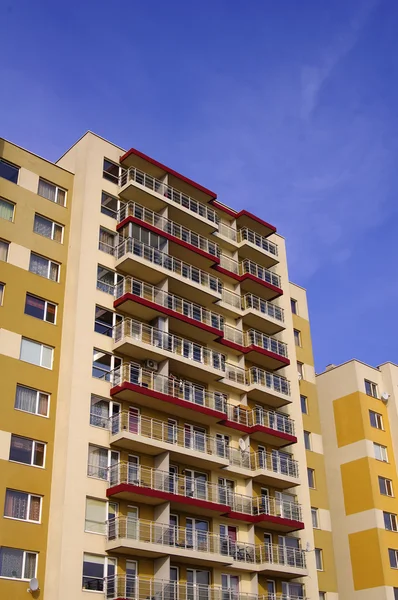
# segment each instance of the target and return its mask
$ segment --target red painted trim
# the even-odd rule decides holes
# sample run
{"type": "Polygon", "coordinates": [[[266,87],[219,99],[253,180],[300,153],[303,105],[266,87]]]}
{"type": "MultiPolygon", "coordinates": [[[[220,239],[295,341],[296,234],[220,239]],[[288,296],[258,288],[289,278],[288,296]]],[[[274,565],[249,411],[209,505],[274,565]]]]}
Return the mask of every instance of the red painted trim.
{"type": "Polygon", "coordinates": [[[222,273],[240,282],[242,282],[247,279],[249,279],[275,292],[275,297],[274,295],[272,299],[278,296],[284,295],[282,289],[259,278],[255,276],[250,273],[245,273],[241,275],[236,274],[216,264],[212,268],[218,272],[222,273]]]}
{"type": "Polygon", "coordinates": [[[241,276],[220,266],[221,265],[216,265],[212,267],[217,271],[227,276],[228,276],[237,281],[241,281],[241,276]]]}
{"type": "Polygon", "coordinates": [[[179,245],[204,257],[217,265],[220,261],[220,258],[215,256],[200,249],[162,230],[149,224],[144,221],[132,216],[128,216],[116,226],[118,231],[120,229],[129,222],[137,224],[179,245]]]}
{"type": "Polygon", "coordinates": [[[114,301],[114,308],[116,308],[128,300],[134,301],[142,305],[163,313],[171,317],[175,318],[206,331],[218,337],[223,335],[223,331],[200,322],[177,312],[145,299],[132,293],[126,293],[118,299],[114,301]]]}
{"type": "Polygon", "coordinates": [[[132,148],[120,157],[120,163],[123,163],[129,156],[134,155],[146,161],[168,173],[174,176],[184,182],[190,185],[209,196],[213,199],[217,199],[217,194],[188,178],[152,158],[136,149],[132,148]]]}
{"type": "Polygon", "coordinates": [[[297,530],[304,529],[304,523],[299,521],[292,520],[270,515],[263,514],[257,515],[249,515],[242,513],[233,511],[224,514],[226,517],[251,523],[268,522],[278,525],[288,527],[292,529],[297,530]]]}
{"type": "Polygon", "coordinates": [[[242,216],[246,216],[251,219],[255,221],[266,228],[271,230],[268,235],[277,231],[276,227],[270,224],[259,217],[243,209],[240,211],[236,211],[231,208],[226,206],[214,199],[210,202],[214,207],[224,212],[237,220],[242,216]]]}
{"type": "Polygon", "coordinates": [[[297,443],[297,437],[292,435],[283,433],[268,427],[261,425],[248,426],[240,424],[230,420],[223,420],[225,421],[220,421],[220,425],[232,428],[250,434],[257,433],[262,433],[274,436],[286,440],[290,444],[297,443]]]}
{"type": "Polygon", "coordinates": [[[213,510],[221,513],[225,512],[227,505],[189,497],[176,494],[169,492],[162,491],[127,483],[122,483],[108,488],[106,492],[107,496],[109,497],[119,493],[128,492],[155,498],[162,499],[166,501],[177,502],[183,503],[187,505],[194,506],[204,509],[213,510]]]}
{"type": "Polygon", "coordinates": [[[188,409],[194,410],[203,414],[220,419],[220,415],[224,415],[226,413],[212,409],[165,394],[144,387],[139,385],[128,382],[125,382],[120,385],[111,388],[110,393],[111,395],[115,395],[120,392],[127,389],[137,393],[149,396],[159,400],[163,401],[188,409]]]}
{"type": "Polygon", "coordinates": [[[222,344],[238,351],[244,354],[246,354],[253,351],[273,359],[277,360],[281,362],[285,365],[290,365],[290,360],[273,352],[252,344],[253,345],[247,346],[242,346],[233,342],[229,341],[222,337],[216,340],[218,342],[222,344]]]}

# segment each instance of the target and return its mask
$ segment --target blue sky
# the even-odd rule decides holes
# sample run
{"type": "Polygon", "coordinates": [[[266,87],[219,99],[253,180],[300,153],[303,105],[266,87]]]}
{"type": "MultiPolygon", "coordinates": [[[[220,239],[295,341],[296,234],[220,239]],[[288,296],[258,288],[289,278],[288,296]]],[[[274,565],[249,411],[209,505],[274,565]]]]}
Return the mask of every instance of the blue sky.
{"type": "Polygon", "coordinates": [[[398,327],[395,312],[398,301],[397,255],[398,239],[397,168],[398,148],[398,3],[394,0],[272,0],[187,2],[182,0],[115,3],[93,1],[61,3],[3,0],[0,27],[3,55],[0,67],[0,135],[54,161],[88,128],[126,149],[134,146],[217,192],[220,200],[235,208],[246,207],[277,226],[279,232],[287,238],[291,279],[308,289],[317,370],[354,357],[376,365],[388,360],[398,362],[397,349],[398,327]]]}

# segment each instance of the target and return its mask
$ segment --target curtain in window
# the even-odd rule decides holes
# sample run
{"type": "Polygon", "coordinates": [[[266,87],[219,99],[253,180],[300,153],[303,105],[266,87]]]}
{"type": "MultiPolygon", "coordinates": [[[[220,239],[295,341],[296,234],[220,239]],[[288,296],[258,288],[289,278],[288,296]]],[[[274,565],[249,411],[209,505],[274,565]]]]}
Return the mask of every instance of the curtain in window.
{"type": "Polygon", "coordinates": [[[48,412],[49,395],[43,393],[39,393],[39,398],[38,413],[41,415],[47,416],[48,412]]]}
{"type": "Polygon", "coordinates": [[[89,468],[89,475],[103,479],[107,479],[108,453],[106,449],[93,446],[89,445],[89,458],[88,462],[89,468]]]}
{"type": "Polygon", "coordinates": [[[56,199],[56,203],[62,205],[60,206],[65,206],[65,202],[66,194],[64,190],[58,188],[57,198],[56,199]]]}
{"type": "Polygon", "coordinates": [[[44,460],[45,444],[37,442],[35,442],[34,451],[34,464],[37,466],[44,466],[44,460]]]}
{"type": "Polygon", "coordinates": [[[36,413],[37,395],[37,391],[18,385],[16,391],[15,408],[28,412],[32,413],[36,413]]]}
{"type": "Polygon", "coordinates": [[[86,505],[86,510],[85,527],[86,531],[103,534],[107,533],[106,532],[107,508],[106,502],[99,500],[91,498],[87,498],[86,505]]]}
{"type": "Polygon", "coordinates": [[[5,511],[5,516],[12,517],[17,519],[21,519],[25,520],[27,517],[28,494],[16,491],[11,490],[7,490],[6,494],[5,511]]]}
{"type": "Polygon", "coordinates": [[[46,237],[51,239],[52,237],[52,222],[49,220],[45,218],[38,215],[35,215],[34,224],[34,231],[39,234],[46,237]]]}
{"type": "Polygon", "coordinates": [[[50,369],[52,368],[52,355],[53,349],[46,346],[43,346],[42,353],[42,359],[41,366],[43,366],[50,369]]]}
{"type": "Polygon", "coordinates": [[[62,228],[60,225],[54,224],[53,239],[53,240],[58,242],[61,243],[62,241],[62,228]]]}
{"type": "Polygon", "coordinates": [[[0,240],[0,260],[5,261],[7,261],[8,252],[8,248],[9,244],[6,242],[0,240]]]}
{"type": "Polygon", "coordinates": [[[26,553],[25,562],[24,578],[27,579],[32,579],[35,575],[36,565],[36,561],[37,555],[33,553],[27,553],[29,552],[26,553]]]}
{"type": "Polygon", "coordinates": [[[39,179],[38,193],[39,195],[48,199],[53,202],[55,202],[56,198],[56,186],[53,185],[41,179],[39,179]]]}
{"type": "Polygon", "coordinates": [[[95,397],[91,397],[91,406],[90,423],[95,426],[102,427],[106,427],[108,422],[109,412],[109,402],[105,400],[95,397]]]}
{"type": "Polygon", "coordinates": [[[37,274],[44,277],[48,277],[48,265],[49,261],[44,258],[32,253],[30,259],[30,263],[29,270],[33,273],[37,274]]]}
{"type": "Polygon", "coordinates": [[[17,578],[22,578],[23,551],[14,549],[1,547],[0,550],[0,576],[4,577],[17,578]]]}
{"type": "Polygon", "coordinates": [[[10,456],[10,460],[30,464],[31,460],[32,448],[32,440],[12,435],[11,439],[10,456]]]}
{"type": "Polygon", "coordinates": [[[5,200],[1,199],[0,200],[0,218],[2,218],[6,220],[11,221],[13,220],[14,206],[13,204],[5,200]]]}
{"type": "Polygon", "coordinates": [[[54,281],[58,281],[59,267],[59,265],[55,263],[51,263],[50,266],[50,279],[54,281]]]}
{"type": "Polygon", "coordinates": [[[86,553],[84,553],[83,566],[83,588],[90,590],[103,591],[104,581],[103,582],[104,572],[105,559],[104,557],[86,553]]]}
{"type": "Polygon", "coordinates": [[[114,247],[114,243],[115,237],[112,233],[107,231],[107,230],[100,228],[99,237],[99,241],[109,246],[114,247]]]}
{"type": "Polygon", "coordinates": [[[29,519],[33,521],[39,521],[40,519],[40,510],[41,498],[38,496],[31,496],[30,506],[29,519]]]}

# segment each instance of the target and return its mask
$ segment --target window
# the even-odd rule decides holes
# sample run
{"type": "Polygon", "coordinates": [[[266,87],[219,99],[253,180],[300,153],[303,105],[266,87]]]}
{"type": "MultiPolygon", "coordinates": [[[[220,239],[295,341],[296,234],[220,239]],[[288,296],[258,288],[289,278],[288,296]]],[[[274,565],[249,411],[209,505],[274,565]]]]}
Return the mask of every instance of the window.
{"type": "Polygon", "coordinates": [[[291,305],[291,309],[292,313],[297,315],[298,313],[298,305],[297,300],[296,300],[292,298],[290,300],[291,305]]]}
{"type": "Polygon", "coordinates": [[[315,470],[311,468],[307,468],[308,482],[309,487],[313,489],[315,489],[315,470]]]}
{"type": "MultiPolygon", "coordinates": [[[[83,558],[83,577],[82,586],[84,590],[104,591],[104,578],[107,577],[114,578],[116,573],[116,559],[114,558],[101,556],[93,554],[84,553],[83,558]]],[[[127,581],[127,586],[129,585],[127,581]]]]}
{"type": "Polygon", "coordinates": [[[319,594],[319,600],[326,600],[327,596],[326,598],[326,592],[320,591],[319,594]]]}
{"type": "Polygon", "coordinates": [[[46,443],[35,441],[31,439],[18,436],[11,434],[11,441],[9,459],[11,461],[26,464],[33,466],[44,467],[45,461],[45,449],[46,443]]]}
{"type": "Polygon", "coordinates": [[[66,202],[66,190],[63,189],[52,183],[46,181],[40,178],[38,188],[38,195],[39,195],[49,200],[62,206],[65,206],[66,202]]]}
{"type": "Polygon", "coordinates": [[[394,587],[393,589],[394,595],[394,600],[398,600],[398,588],[394,587]]]}
{"type": "Polygon", "coordinates": [[[25,580],[29,580],[36,576],[37,570],[37,563],[38,557],[37,553],[28,551],[5,547],[0,547],[0,577],[25,580]]]}
{"type": "Polygon", "coordinates": [[[372,427],[382,430],[384,430],[383,422],[383,418],[381,414],[373,411],[369,410],[370,423],[372,427]]]}
{"type": "Polygon", "coordinates": [[[95,332],[105,335],[112,338],[112,328],[120,322],[122,321],[122,317],[113,312],[109,310],[96,305],[95,317],[95,321],[94,328],[95,332]]]}
{"type": "Polygon", "coordinates": [[[108,180],[114,183],[118,184],[119,174],[119,165],[108,160],[104,158],[103,167],[103,177],[108,180]]]}
{"type": "Polygon", "coordinates": [[[387,462],[388,462],[387,448],[385,446],[375,443],[374,442],[374,446],[375,458],[380,461],[387,462]]]}
{"type": "Polygon", "coordinates": [[[398,568],[398,550],[389,548],[388,550],[390,563],[390,567],[396,569],[398,568]]]}
{"type": "Polygon", "coordinates": [[[167,244],[167,239],[157,234],[135,224],[132,224],[132,237],[146,245],[156,249],[160,251],[165,251],[167,244]]]}
{"type": "Polygon", "coordinates": [[[114,255],[115,241],[116,237],[116,233],[110,231],[100,226],[99,235],[99,250],[103,251],[111,255],[114,255]]]}
{"type": "Polygon", "coordinates": [[[300,362],[297,362],[297,368],[299,379],[304,379],[304,364],[300,362]]]}
{"type": "Polygon", "coordinates": [[[98,396],[92,395],[90,402],[90,424],[97,427],[108,428],[109,422],[110,417],[113,416],[120,407],[118,404],[98,396]]]}
{"type": "Polygon", "coordinates": [[[381,494],[393,497],[393,490],[392,481],[383,477],[379,476],[378,478],[379,484],[379,489],[381,494]]]}
{"type": "Polygon", "coordinates": [[[30,260],[29,271],[56,282],[60,281],[59,280],[60,265],[57,263],[51,260],[31,252],[30,260]]]}
{"type": "Polygon", "coordinates": [[[294,337],[295,345],[297,346],[301,346],[301,332],[298,330],[294,329],[294,337]]]}
{"type": "Polygon", "coordinates": [[[316,569],[320,571],[324,570],[323,569],[323,554],[321,549],[317,548],[315,548],[315,549],[316,569]]]}
{"type": "Polygon", "coordinates": [[[304,438],[305,446],[306,450],[312,450],[311,436],[310,432],[306,431],[304,431],[304,438]]]}
{"type": "Polygon", "coordinates": [[[18,384],[16,390],[15,404],[13,408],[36,415],[48,416],[49,412],[49,405],[50,395],[41,391],[23,386],[18,384]]]}
{"type": "Polygon", "coordinates": [[[304,414],[308,414],[308,400],[306,396],[302,395],[300,395],[301,409],[302,413],[304,414]]]}
{"type": "Polygon", "coordinates": [[[55,324],[56,320],[56,313],[57,305],[48,301],[39,298],[27,293],[26,297],[25,310],[25,314],[32,316],[41,320],[46,321],[50,323],[55,324]]]}
{"type": "Polygon", "coordinates": [[[89,532],[101,534],[105,535],[107,532],[107,521],[115,519],[118,511],[118,505],[115,503],[109,502],[102,500],[86,497],[85,531],[89,532]]]}
{"type": "Polygon", "coordinates": [[[103,379],[109,382],[110,380],[110,375],[111,371],[121,365],[121,359],[112,355],[97,349],[93,349],[93,358],[92,375],[93,377],[103,379]]]}
{"type": "Polygon", "coordinates": [[[378,398],[377,387],[378,386],[374,383],[368,380],[364,380],[366,394],[375,398],[378,398]]]}
{"type": "Polygon", "coordinates": [[[106,293],[113,295],[115,286],[121,279],[122,281],[122,276],[111,270],[98,264],[97,271],[97,289],[106,293]]]}
{"type": "Polygon", "coordinates": [[[9,242],[8,242],[4,240],[0,240],[0,260],[7,262],[8,256],[9,242]]]}
{"type": "Polygon", "coordinates": [[[7,220],[12,222],[14,219],[14,212],[15,204],[5,199],[1,198],[0,199],[0,218],[7,220]]]}
{"type": "Polygon", "coordinates": [[[20,360],[39,366],[49,369],[52,369],[53,355],[53,348],[49,346],[24,338],[22,338],[21,343],[20,356],[20,360]]]}
{"type": "Polygon", "coordinates": [[[383,515],[385,527],[386,530],[391,531],[398,532],[397,515],[392,513],[387,512],[383,512],[383,515]]]}
{"type": "Polygon", "coordinates": [[[313,528],[319,528],[319,513],[317,508],[311,507],[311,511],[312,523],[313,528]]]}
{"type": "Polygon", "coordinates": [[[4,305],[3,304],[4,295],[5,285],[4,283],[0,283],[0,306],[4,305]]]}
{"type": "Polygon", "coordinates": [[[117,219],[117,215],[119,203],[118,199],[112,196],[105,192],[102,192],[101,201],[101,212],[106,215],[112,218],[117,219]]]}
{"type": "Polygon", "coordinates": [[[41,511],[41,505],[42,497],[40,496],[14,490],[6,489],[6,496],[4,514],[5,517],[32,522],[40,523],[41,511]]]}
{"type": "MultiPolygon", "coordinates": [[[[88,458],[88,467],[87,476],[107,480],[108,478],[108,467],[117,466],[119,461],[119,452],[110,450],[90,444],[89,443],[88,458]]],[[[112,477],[110,477],[111,481],[112,477]]]]}
{"type": "Polygon", "coordinates": [[[40,215],[35,214],[34,221],[34,232],[40,235],[48,238],[54,241],[61,243],[63,242],[63,233],[64,227],[57,223],[40,215]]]}
{"type": "Polygon", "coordinates": [[[19,167],[16,166],[0,158],[0,177],[4,178],[11,182],[16,183],[18,182],[19,171],[19,167]]]}

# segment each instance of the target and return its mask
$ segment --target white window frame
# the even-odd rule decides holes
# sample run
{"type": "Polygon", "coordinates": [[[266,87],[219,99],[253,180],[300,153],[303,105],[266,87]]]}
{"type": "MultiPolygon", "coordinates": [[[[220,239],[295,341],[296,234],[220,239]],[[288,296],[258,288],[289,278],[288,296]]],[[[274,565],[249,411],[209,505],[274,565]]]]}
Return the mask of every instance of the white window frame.
{"type": "MultiPolygon", "coordinates": [[[[120,364],[117,366],[122,366],[123,362],[121,358],[116,356],[110,352],[108,352],[99,348],[93,347],[92,366],[92,370],[94,366],[94,356],[96,352],[102,353],[111,357],[110,365],[110,369],[111,370],[107,371],[103,368],[103,373],[109,374],[109,380],[106,376],[98,377],[92,374],[93,378],[108,382],[109,384],[111,381],[111,374],[114,370],[116,368],[115,365],[116,360],[120,361],[120,364]]],[[[102,370],[100,367],[94,367],[97,369],[102,370]]]]}
{"type": "Polygon", "coordinates": [[[376,460],[380,460],[379,461],[388,463],[388,456],[387,447],[378,443],[374,442],[373,444],[374,448],[374,452],[376,460]]]}
{"type": "Polygon", "coordinates": [[[301,379],[305,379],[305,376],[304,363],[297,361],[297,370],[298,376],[301,376],[301,379]]]}
{"type": "Polygon", "coordinates": [[[385,517],[387,514],[390,522],[390,528],[384,527],[388,531],[394,532],[398,532],[398,521],[397,516],[395,513],[391,513],[386,511],[383,511],[383,518],[385,523],[385,517]]]}
{"type": "Polygon", "coordinates": [[[117,184],[118,186],[121,173],[121,165],[112,160],[108,158],[104,157],[103,160],[103,164],[102,171],[104,180],[105,179],[111,183],[117,184]],[[105,171],[105,164],[104,166],[105,161],[106,161],[117,167],[118,167],[118,173],[117,180],[115,180],[117,176],[108,175],[110,174],[105,171]],[[106,173],[106,175],[103,174],[106,173]],[[115,177],[115,179],[112,178],[115,177]]]}
{"type": "Polygon", "coordinates": [[[300,330],[294,329],[294,339],[295,345],[296,347],[300,347],[302,346],[301,339],[301,334],[300,330]]]}
{"type": "Polygon", "coordinates": [[[95,427],[100,429],[104,429],[105,428],[101,425],[97,425],[91,422],[91,418],[92,416],[96,416],[95,414],[91,412],[91,408],[92,408],[91,402],[93,398],[96,398],[105,402],[107,402],[108,406],[108,419],[110,419],[114,416],[113,409],[114,406],[119,406],[119,415],[121,412],[121,406],[120,402],[117,402],[93,393],[92,393],[90,397],[90,417],[89,422],[90,420],[90,426],[95,427]]]}
{"type": "Polygon", "coordinates": [[[6,285],[5,283],[1,282],[0,283],[0,306],[2,306],[4,302],[5,289],[6,285]]]}
{"type": "Polygon", "coordinates": [[[0,197],[0,203],[3,202],[6,204],[9,204],[12,208],[12,218],[7,220],[8,219],[3,219],[6,220],[12,223],[14,222],[15,214],[15,207],[17,205],[13,202],[3,197],[0,197]]]}
{"type": "MultiPolygon", "coordinates": [[[[118,456],[118,463],[120,463],[120,452],[109,448],[103,447],[96,444],[90,443],[88,444],[87,467],[87,471],[91,465],[88,462],[90,455],[90,450],[89,452],[90,447],[94,447],[101,450],[106,450],[108,454],[107,455],[107,470],[112,466],[112,453],[118,456]]],[[[87,477],[104,481],[108,481],[108,475],[106,479],[99,477],[95,475],[90,475],[87,473],[87,477]]],[[[138,458],[139,461],[139,457],[138,458]]]]}
{"type": "Polygon", "coordinates": [[[96,289],[105,293],[109,294],[113,296],[114,294],[114,290],[118,282],[122,280],[120,273],[118,273],[110,268],[100,264],[98,264],[97,267],[97,278],[96,289]],[[98,279],[98,268],[104,269],[109,272],[113,273],[113,280],[114,278],[113,284],[108,283],[98,279]],[[105,286],[112,286],[112,290],[101,289],[101,287],[99,287],[99,283],[101,286],[101,284],[105,286]]]}
{"type": "Polygon", "coordinates": [[[49,418],[50,408],[51,394],[20,384],[17,383],[16,390],[14,405],[15,410],[16,410],[44,418],[49,418]],[[28,389],[36,393],[36,412],[32,412],[24,410],[15,406],[18,386],[23,388],[28,389]],[[46,395],[48,400],[47,407],[47,413],[48,414],[44,415],[38,412],[39,403],[40,399],[39,398],[40,394],[46,395]]]}
{"type": "Polygon", "coordinates": [[[382,414],[372,410],[369,410],[369,415],[370,423],[371,427],[384,431],[384,425],[383,418],[382,414]],[[375,425],[372,424],[371,414],[372,415],[374,415],[375,425]]]}
{"type": "Polygon", "coordinates": [[[37,194],[41,197],[52,202],[57,205],[62,207],[66,207],[67,201],[67,190],[50,181],[45,179],[46,178],[39,177],[38,187],[38,191],[37,194]],[[39,192],[40,180],[44,182],[49,185],[53,186],[55,188],[56,192],[55,200],[53,201],[45,196],[42,196],[39,192]],[[63,204],[58,202],[58,196],[59,190],[63,191],[65,195],[63,204]]]}
{"type": "Polygon", "coordinates": [[[40,346],[40,360],[39,364],[26,361],[20,358],[23,362],[27,362],[27,364],[31,364],[35,366],[39,366],[48,370],[52,370],[54,358],[54,348],[45,344],[35,341],[37,340],[32,340],[28,338],[22,337],[21,339],[21,343],[20,354],[21,356],[22,351],[22,347],[23,341],[27,341],[35,344],[39,346],[40,346]],[[51,350],[51,365],[52,366],[48,367],[42,364],[43,355],[43,351],[44,347],[51,350]]]}
{"type": "MultiPolygon", "coordinates": [[[[46,257],[38,254],[32,251],[30,256],[36,256],[41,258],[47,260],[48,263],[47,274],[46,276],[43,276],[30,270],[30,268],[29,267],[29,272],[30,272],[36,275],[41,276],[49,280],[54,282],[59,283],[60,277],[61,268],[61,264],[46,257]],[[53,264],[58,266],[57,278],[53,279],[49,276],[51,271],[51,265],[53,264]]],[[[30,267],[30,263],[29,266],[30,267]]]]}
{"type": "Polygon", "coordinates": [[[305,449],[309,451],[312,451],[312,441],[311,432],[305,430],[303,431],[304,437],[304,441],[305,449]]]}
{"type": "Polygon", "coordinates": [[[4,261],[2,262],[8,262],[8,257],[10,244],[11,243],[6,240],[2,238],[0,238],[0,243],[5,244],[6,246],[6,256],[4,261]]]}
{"type": "Polygon", "coordinates": [[[119,211],[122,205],[123,207],[125,203],[115,196],[103,190],[102,189],[101,196],[101,202],[100,207],[101,213],[108,217],[113,219],[117,219],[119,211]],[[113,209],[109,208],[104,204],[103,203],[103,199],[104,195],[109,197],[116,201],[117,208],[115,212],[113,209]],[[109,213],[114,213],[114,216],[111,216],[109,213]],[[103,208],[109,212],[104,212],[103,208]]]}
{"type": "Polygon", "coordinates": [[[397,549],[389,548],[389,558],[390,568],[394,569],[398,569],[398,551],[397,549]],[[395,566],[392,566],[391,564],[390,555],[390,551],[394,552],[395,558],[395,566]]]}
{"type": "Polygon", "coordinates": [[[38,213],[35,213],[34,219],[33,230],[34,233],[41,236],[61,244],[63,244],[64,238],[64,225],[61,224],[54,221],[53,220],[38,213]],[[52,236],[48,237],[42,234],[35,230],[35,221],[36,217],[39,217],[47,221],[51,224],[51,235],[52,236]],[[60,227],[61,229],[61,240],[59,243],[54,237],[55,226],[60,227]]]}
{"type": "MultiPolygon", "coordinates": [[[[109,510],[110,505],[114,505],[115,509],[115,515],[117,515],[119,508],[119,503],[115,502],[98,498],[91,496],[86,496],[85,515],[85,520],[84,531],[91,534],[98,535],[107,535],[107,531],[106,524],[108,520],[109,510]],[[106,518],[104,521],[104,532],[102,533],[98,531],[93,531],[87,528],[87,500],[94,500],[103,503],[105,508],[105,512],[106,518]]],[[[102,524],[102,522],[99,523],[102,524]]]]}
{"type": "Polygon", "coordinates": [[[22,566],[22,577],[8,577],[0,575],[0,579],[4,579],[16,581],[30,581],[30,578],[23,577],[25,569],[26,563],[26,555],[29,554],[35,555],[36,558],[35,563],[35,570],[34,577],[37,577],[38,559],[39,553],[34,551],[25,550],[8,546],[1,546],[1,548],[5,548],[13,550],[17,550],[23,553],[22,566]]]}
{"type": "Polygon", "coordinates": [[[110,256],[114,256],[115,252],[116,245],[117,233],[101,225],[100,225],[99,229],[99,233],[98,250],[104,252],[110,256]],[[107,244],[101,240],[101,233],[103,232],[112,237],[113,245],[107,244]]]}
{"type": "Polygon", "coordinates": [[[316,548],[314,549],[316,564],[316,570],[319,571],[324,571],[324,564],[323,557],[323,553],[321,548],[316,548]],[[320,565],[318,568],[318,563],[318,561],[320,565]]]}
{"type": "Polygon", "coordinates": [[[300,406],[302,414],[304,414],[308,415],[309,414],[308,405],[308,397],[303,394],[300,394],[300,406]],[[302,399],[304,399],[305,411],[306,412],[303,412],[302,407],[303,406],[302,399]]]}
{"type": "Polygon", "coordinates": [[[290,297],[291,309],[292,314],[298,315],[298,301],[295,299],[290,297]],[[293,304],[295,308],[295,310],[293,310],[293,309],[293,304]]]}
{"type": "Polygon", "coordinates": [[[377,399],[378,397],[378,388],[377,384],[369,380],[365,379],[364,378],[365,393],[369,396],[377,399]],[[369,391],[372,393],[368,393],[366,389],[366,384],[369,384],[369,391]]]}
{"type": "Polygon", "coordinates": [[[44,497],[40,495],[13,489],[14,488],[6,488],[6,496],[8,492],[15,492],[28,495],[27,514],[28,515],[30,514],[31,502],[31,497],[39,498],[40,502],[39,517],[38,521],[27,518],[25,519],[21,519],[17,517],[13,517],[5,514],[3,516],[8,519],[26,522],[37,524],[41,524],[42,512],[43,498],[44,497]]]}
{"type": "MultiPolygon", "coordinates": [[[[16,180],[15,184],[18,185],[19,181],[19,176],[21,167],[1,157],[0,159],[0,163],[3,163],[8,165],[12,167],[18,171],[17,182],[16,180]]],[[[4,178],[5,179],[11,183],[14,183],[10,179],[4,178]]],[[[4,177],[0,177],[1,178],[3,178],[4,177]]]]}
{"type": "MultiPolygon", "coordinates": [[[[84,560],[85,555],[97,556],[98,557],[104,559],[103,568],[103,575],[102,579],[105,579],[108,575],[108,561],[114,561],[115,569],[115,579],[117,574],[117,567],[118,561],[117,557],[106,556],[99,554],[94,553],[96,552],[84,552],[83,555],[82,581],[82,590],[92,592],[99,593],[103,595],[105,590],[105,582],[104,585],[103,590],[91,590],[83,587],[83,577],[90,577],[84,575],[84,566],[85,558],[84,560]]],[[[92,579],[97,579],[93,577],[92,579]]]]}
{"type": "MultiPolygon", "coordinates": [[[[38,318],[40,317],[35,317],[32,315],[27,314],[29,313],[23,312],[28,316],[39,319],[52,325],[56,325],[57,321],[57,314],[58,306],[55,302],[51,302],[28,292],[26,294],[26,299],[28,296],[29,296],[36,299],[41,301],[44,302],[44,312],[46,316],[48,305],[50,305],[54,306],[55,310],[55,312],[54,323],[53,323],[45,318],[43,319],[38,318]]],[[[26,305],[26,300],[25,298],[25,307],[26,305]]]]}
{"type": "Polygon", "coordinates": [[[316,488],[315,469],[308,467],[307,468],[307,473],[308,483],[309,489],[316,489],[316,488]],[[309,473],[312,472],[313,484],[313,486],[310,486],[309,481],[309,473]]]}
{"type": "Polygon", "coordinates": [[[11,451],[11,447],[12,437],[14,437],[26,439],[32,442],[31,459],[30,463],[17,461],[13,460],[9,458],[9,462],[12,462],[16,464],[21,464],[37,468],[44,469],[46,465],[46,461],[47,443],[45,442],[39,441],[23,436],[19,436],[12,433],[10,443],[10,453],[11,451]],[[35,453],[36,444],[41,444],[44,446],[43,459],[43,465],[37,465],[33,463],[33,460],[35,453]]]}
{"type": "Polygon", "coordinates": [[[378,479],[379,487],[379,491],[381,495],[390,497],[394,497],[394,493],[392,480],[389,479],[379,475],[378,479]],[[385,486],[386,492],[386,493],[381,492],[380,489],[380,482],[383,481],[385,486]],[[387,492],[391,491],[391,493],[387,492]]]}
{"type": "Polygon", "coordinates": [[[320,529],[319,520],[319,509],[314,507],[311,507],[311,513],[312,525],[313,529],[320,529]],[[314,521],[316,521],[316,525],[314,525],[314,521]],[[315,520],[314,518],[315,515],[315,520]]]}

